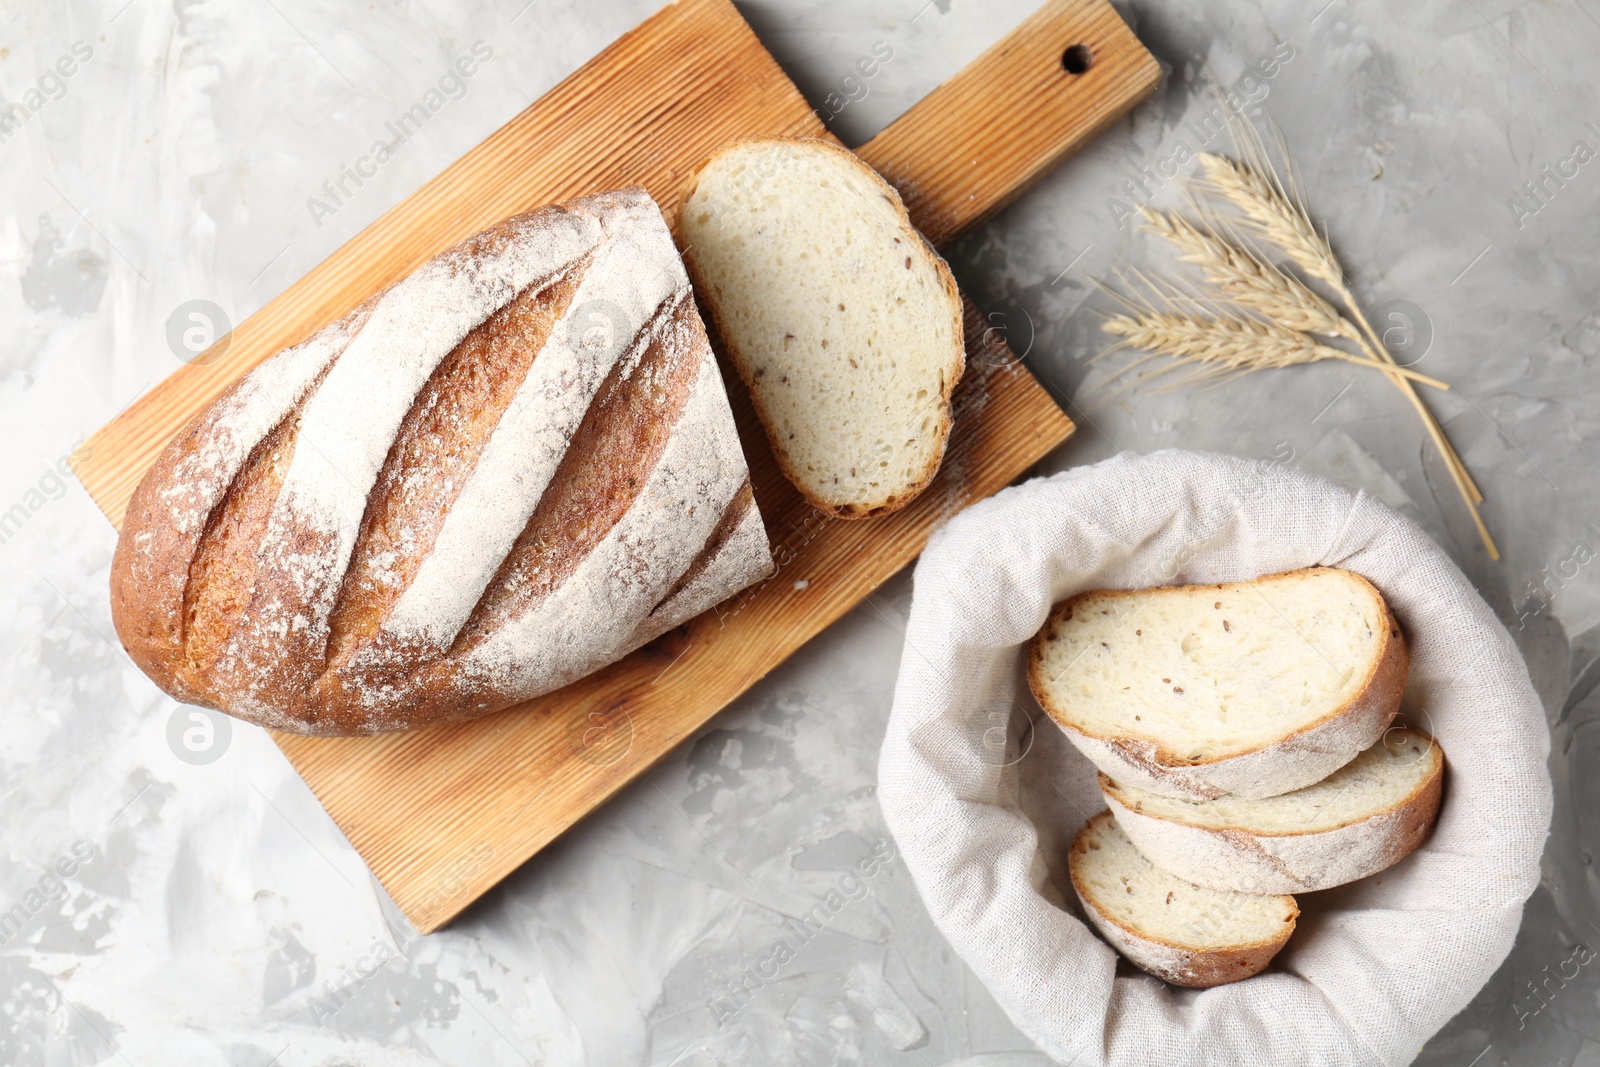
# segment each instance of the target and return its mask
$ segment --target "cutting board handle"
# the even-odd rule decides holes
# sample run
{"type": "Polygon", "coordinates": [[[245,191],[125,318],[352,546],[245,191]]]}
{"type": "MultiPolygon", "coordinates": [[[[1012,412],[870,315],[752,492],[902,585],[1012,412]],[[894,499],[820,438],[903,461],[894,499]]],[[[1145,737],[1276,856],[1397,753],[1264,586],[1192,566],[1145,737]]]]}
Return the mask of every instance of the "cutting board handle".
{"type": "Polygon", "coordinates": [[[935,246],[949,243],[1000,210],[1062,160],[1155,90],[1162,76],[1161,67],[1106,0],[1052,0],[855,152],[898,189],[916,225],[935,246]]]}

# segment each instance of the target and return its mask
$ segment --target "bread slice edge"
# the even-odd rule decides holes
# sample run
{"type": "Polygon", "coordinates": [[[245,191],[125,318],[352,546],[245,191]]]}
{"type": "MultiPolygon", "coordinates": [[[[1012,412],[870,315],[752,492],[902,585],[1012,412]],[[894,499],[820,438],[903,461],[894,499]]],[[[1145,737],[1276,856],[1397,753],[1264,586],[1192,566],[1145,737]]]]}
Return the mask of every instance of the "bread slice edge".
{"type": "MultiPolygon", "coordinates": [[[[1194,800],[1212,799],[1228,793],[1249,798],[1271,797],[1310,785],[1333,773],[1380,738],[1397,713],[1409,671],[1409,653],[1396,618],[1381,594],[1364,576],[1337,568],[1306,567],[1233,583],[1211,583],[1164,587],[1175,591],[1236,586],[1306,575],[1325,569],[1337,569],[1358,581],[1376,601],[1385,622],[1379,650],[1355,694],[1340,707],[1278,739],[1241,752],[1194,762],[1181,757],[1155,738],[1098,735],[1078,726],[1051,696],[1042,676],[1042,650],[1049,619],[1029,642],[1027,677],[1036,701],[1082,753],[1110,777],[1162,795],[1194,800]]],[[[1050,618],[1089,594],[1121,598],[1155,591],[1150,589],[1084,591],[1052,607],[1050,618]]]]}
{"type": "Polygon", "coordinates": [[[730,339],[725,319],[694,258],[692,246],[682,254],[700,304],[714,324],[715,343],[727,356],[745,387],[780,471],[810,505],[830,517],[849,520],[866,519],[895,512],[910,504],[932,483],[943,463],[953,425],[952,398],[965,369],[965,319],[962,299],[948,263],[914,225],[898,191],[871,167],[847,149],[831,141],[819,138],[748,136],[732,140],[710,155],[696,170],[679,203],[679,219],[698,188],[700,175],[728,152],[758,144],[807,145],[835,153],[869,177],[894,208],[903,230],[931,260],[957,326],[955,351],[949,363],[939,406],[938,445],[922,475],[913,483],[872,504],[837,503],[819,497],[807,486],[805,476],[795,467],[776,432],[774,419],[763,403],[746,358],[730,339]]]}
{"type": "Polygon", "coordinates": [[[1299,914],[1298,904],[1291,899],[1292,914],[1279,937],[1217,949],[1197,950],[1142,933],[1100,909],[1092,894],[1079,878],[1076,859],[1083,841],[1104,820],[1113,819],[1113,813],[1106,811],[1094,816],[1080,829],[1071,846],[1069,872],[1074,891],[1086,915],[1105,938],[1122,956],[1141,969],[1171,984],[1191,988],[1208,988],[1252,977],[1264,970],[1293,934],[1299,914]]]}
{"type": "Polygon", "coordinates": [[[1305,833],[1273,833],[1241,827],[1202,827],[1134,810],[1119,787],[1102,773],[1099,777],[1101,791],[1120,828],[1151,863],[1176,876],[1208,888],[1263,894],[1287,894],[1325,890],[1374,875],[1396,864],[1418,848],[1432,831],[1442,799],[1445,764],[1442,751],[1435,741],[1430,749],[1435,768],[1411,793],[1384,810],[1353,819],[1330,829],[1305,833]]]}

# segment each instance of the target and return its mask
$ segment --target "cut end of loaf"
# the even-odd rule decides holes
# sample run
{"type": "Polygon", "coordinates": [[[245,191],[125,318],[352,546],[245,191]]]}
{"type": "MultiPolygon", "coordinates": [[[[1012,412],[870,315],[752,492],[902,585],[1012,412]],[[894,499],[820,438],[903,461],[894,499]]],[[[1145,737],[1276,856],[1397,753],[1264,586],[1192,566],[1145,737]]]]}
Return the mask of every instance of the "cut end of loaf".
{"type": "Polygon", "coordinates": [[[783,471],[813,505],[835,517],[854,519],[889,512],[906,505],[931,481],[940,465],[951,426],[950,397],[965,365],[960,299],[948,267],[913,227],[896,191],[853,154],[821,140],[755,139],[737,142],[716,155],[698,175],[680,214],[686,254],[699,296],[707,306],[754,403],[783,471]]]}
{"type": "Polygon", "coordinates": [[[1140,968],[1176,985],[1203,988],[1248,978],[1264,969],[1293,933],[1299,910],[1293,896],[1225,892],[1194,885],[1152,865],[1134,846],[1107,811],[1093,817],[1074,839],[1069,858],[1070,877],[1086,914],[1116,950],[1140,968]]]}

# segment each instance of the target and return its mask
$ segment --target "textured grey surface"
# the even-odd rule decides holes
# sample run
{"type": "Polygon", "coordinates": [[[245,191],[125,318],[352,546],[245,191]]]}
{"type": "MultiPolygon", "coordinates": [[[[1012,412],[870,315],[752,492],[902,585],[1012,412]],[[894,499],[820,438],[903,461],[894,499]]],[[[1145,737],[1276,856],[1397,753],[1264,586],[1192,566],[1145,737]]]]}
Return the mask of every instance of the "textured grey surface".
{"type": "MultiPolygon", "coordinates": [[[[631,788],[507,880],[443,933],[416,938],[269,739],[241,724],[211,763],[178,758],[189,723],[112,647],[105,589],[113,532],[58,466],[82,438],[176,365],[167,322],[186,301],[211,301],[236,323],[655,7],[657,0],[328,5],[305,0],[32,4],[0,6],[0,92],[28,115],[0,144],[0,413],[5,728],[0,733],[1,906],[26,921],[0,944],[0,1063],[135,1065],[893,1063],[1014,1067],[1043,1063],[931,927],[902,865],[885,855],[873,781],[911,587],[904,574],[841,621],[631,788]],[[494,55],[355,193],[324,213],[307,204],[479,40],[494,55]],[[792,920],[821,903],[826,919],[801,933],[792,920]],[[870,878],[847,876],[878,847],[870,878]]],[[[1355,367],[1299,367],[1200,391],[1134,391],[1079,416],[1081,432],[1045,469],[1171,444],[1283,460],[1370,490],[1418,520],[1453,554],[1517,637],[1551,714],[1557,810],[1543,886],[1530,903],[1516,951],[1475,1003],[1420,1053],[1422,1064],[1600,1064],[1600,891],[1592,865],[1600,806],[1600,589],[1590,564],[1600,538],[1596,429],[1600,358],[1599,166],[1574,161],[1540,201],[1510,206],[1522,183],[1600,146],[1599,24],[1580,1],[1137,2],[1124,7],[1172,76],[1154,99],[950,254],[959,278],[1044,379],[1079,402],[1094,383],[1086,359],[1104,346],[1089,283],[1119,259],[1150,263],[1159,251],[1117,220],[1133,182],[1187,142],[1215,78],[1267,108],[1303,165],[1305,186],[1368,306],[1409,300],[1433,338],[1421,367],[1458,387],[1433,401],[1483,488],[1505,559],[1490,564],[1417,422],[1392,388],[1355,367]],[[1248,66],[1290,45],[1272,79],[1240,80],[1248,66]]],[[[1034,0],[837,0],[809,5],[760,0],[740,7],[811,100],[820,103],[881,40],[895,55],[833,121],[848,143],[863,140],[1022,18],[1034,0]]]]}

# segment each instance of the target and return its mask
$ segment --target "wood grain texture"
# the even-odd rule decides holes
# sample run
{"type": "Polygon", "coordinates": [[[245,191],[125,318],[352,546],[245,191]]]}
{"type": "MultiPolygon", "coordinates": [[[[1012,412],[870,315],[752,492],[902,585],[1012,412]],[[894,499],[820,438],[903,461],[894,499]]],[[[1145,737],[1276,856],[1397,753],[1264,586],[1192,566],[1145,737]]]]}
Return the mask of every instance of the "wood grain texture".
{"type": "MultiPolygon", "coordinates": [[[[434,930],[645,769],[917,555],[936,526],[961,508],[1002,488],[1072,433],[1072,423],[969,302],[966,306],[968,370],[955,396],[955,423],[942,473],[913,505],[888,517],[852,523],[821,516],[782,478],[735,374],[724,373],[778,568],[776,575],[600,672],[553,694],[486,718],[375,738],[274,737],[410,921],[422,932],[434,930]]],[[[184,366],[91,438],[78,475],[113,523],[119,522],[132,490],[167,441],[239,375],[352,308],[435,253],[510,214],[585,193],[641,183],[674,221],[683,187],[700,163],[729,138],[757,135],[828,136],[815,115],[727,0],[679,0],[626,35],[352,240],[238,328],[217,363],[184,366]]],[[[937,91],[954,111],[942,130],[934,112],[920,105],[863,150],[885,163],[930,170],[914,184],[914,215],[945,240],[1016,195],[1001,182],[1032,180],[1149,91],[1134,80],[1034,82],[1023,92],[1098,95],[1069,109],[1034,109],[1024,128],[989,124],[1006,141],[1004,167],[990,172],[942,165],[939,143],[995,150],[961,104],[973,86],[968,69],[937,91]]],[[[1016,50],[1040,22],[1077,41],[1121,24],[1105,0],[1057,0],[976,63],[1016,50]]],[[[991,102],[1007,99],[998,84],[1010,76],[1004,64],[978,82],[991,102]]]]}
{"type": "Polygon", "coordinates": [[[1160,66],[1108,3],[1079,1],[1048,3],[855,152],[899,190],[914,223],[936,246],[952,242],[1011,202],[1065,157],[1154,91],[1161,78],[1160,66]],[[1080,73],[1070,73],[1063,61],[1068,49],[1089,67],[1080,73]]]}

